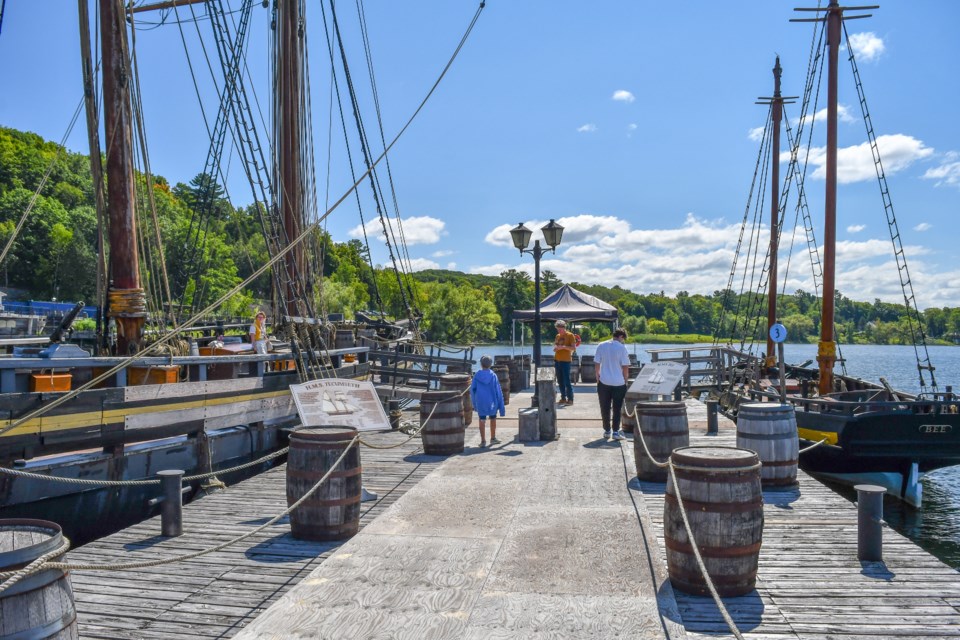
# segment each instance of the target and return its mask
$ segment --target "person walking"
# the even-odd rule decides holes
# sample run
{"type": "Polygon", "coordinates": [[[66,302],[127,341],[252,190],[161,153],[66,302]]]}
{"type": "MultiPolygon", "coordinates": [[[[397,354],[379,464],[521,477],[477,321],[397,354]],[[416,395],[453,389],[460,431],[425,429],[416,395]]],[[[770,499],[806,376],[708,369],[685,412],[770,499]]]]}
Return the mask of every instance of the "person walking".
{"type": "Polygon", "coordinates": [[[611,339],[598,345],[594,356],[601,415],[605,438],[612,436],[614,440],[621,440],[625,437],[620,429],[621,412],[627,388],[627,381],[630,362],[628,353],[624,344],[627,337],[626,330],[616,328],[611,339]]]}
{"type": "Polygon", "coordinates": [[[558,319],[555,324],[557,331],[554,347],[554,358],[556,378],[561,397],[557,404],[564,405],[572,405],[574,400],[573,388],[570,379],[570,373],[573,353],[576,349],[576,339],[574,335],[566,331],[566,322],[558,319]]]}
{"type": "Polygon", "coordinates": [[[496,424],[497,412],[501,416],[505,416],[505,403],[500,383],[496,375],[490,368],[494,362],[490,356],[485,355],[480,358],[481,370],[474,375],[470,388],[471,399],[479,417],[479,427],[481,438],[480,448],[487,447],[485,432],[486,420],[490,418],[490,444],[497,444],[501,442],[496,436],[496,424]]]}

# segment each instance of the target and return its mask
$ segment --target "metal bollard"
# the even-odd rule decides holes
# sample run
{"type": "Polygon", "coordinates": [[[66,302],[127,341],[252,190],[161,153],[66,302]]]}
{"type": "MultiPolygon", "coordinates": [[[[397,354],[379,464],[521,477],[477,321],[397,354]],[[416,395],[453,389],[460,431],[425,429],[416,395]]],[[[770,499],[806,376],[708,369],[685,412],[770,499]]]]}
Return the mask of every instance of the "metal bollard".
{"type": "Polygon", "coordinates": [[[390,427],[394,430],[398,430],[400,427],[400,420],[401,416],[400,403],[400,399],[389,399],[388,402],[390,427]]]}
{"type": "Polygon", "coordinates": [[[858,559],[866,561],[882,561],[882,531],[883,497],[886,488],[874,485],[856,485],[858,512],[858,559]]]}
{"type": "Polygon", "coordinates": [[[673,400],[677,402],[683,401],[682,400],[682,390],[680,385],[678,384],[673,393],[673,400]]]}
{"type": "Polygon", "coordinates": [[[718,434],[718,400],[706,400],[707,414],[707,434],[718,434]]]}
{"type": "Polygon", "coordinates": [[[161,479],[161,486],[163,494],[161,505],[161,535],[167,537],[176,537],[182,535],[183,531],[182,522],[182,500],[181,481],[184,474],[184,470],[165,470],[157,472],[157,476],[161,479]]]}

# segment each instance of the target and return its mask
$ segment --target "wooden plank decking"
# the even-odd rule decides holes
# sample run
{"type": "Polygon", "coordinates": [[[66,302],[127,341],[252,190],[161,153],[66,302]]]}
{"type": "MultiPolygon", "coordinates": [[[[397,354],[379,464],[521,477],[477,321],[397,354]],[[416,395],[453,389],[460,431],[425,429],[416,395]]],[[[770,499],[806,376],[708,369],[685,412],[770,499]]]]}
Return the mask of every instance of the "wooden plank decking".
{"type": "MultiPolygon", "coordinates": [[[[574,406],[558,408],[560,441],[531,447],[509,442],[516,433],[516,411],[529,405],[528,394],[515,395],[498,431],[505,445],[478,455],[476,447],[446,461],[431,482],[415,486],[441,459],[417,455],[417,440],[400,450],[363,450],[364,484],[383,498],[361,520],[366,526],[379,514],[385,515],[330,557],[335,546],[293,540],[285,523],[232,549],[184,563],[130,572],[72,572],[83,638],[212,638],[241,637],[514,638],[732,638],[712,600],[675,592],[662,579],[666,571],[663,550],[663,484],[636,482],[631,440],[618,444],[601,440],[596,395],[580,384],[574,406]],[[309,618],[313,635],[294,635],[274,612],[291,600],[281,596],[303,580],[290,622],[309,618]],[[390,623],[364,630],[343,616],[360,605],[390,623]],[[423,535],[424,514],[438,506],[447,511],[446,530],[423,535]],[[410,625],[424,609],[458,611],[431,628],[410,625]],[[335,603],[313,609],[308,594],[325,581],[337,582],[326,590],[335,603]],[[659,604],[659,622],[652,626],[635,615],[653,598],[659,604]],[[417,593],[385,587],[421,579],[417,593]],[[492,545],[497,547],[496,563],[482,564],[492,545]],[[620,513],[627,499],[633,507],[632,521],[620,513]],[[424,587],[437,579],[447,581],[443,590],[424,587]],[[440,486],[473,488],[445,495],[440,486]],[[640,575],[641,557],[649,566],[645,580],[640,575]],[[591,519],[606,523],[602,538],[591,519]],[[464,599],[458,589],[472,590],[475,595],[464,599]],[[621,585],[613,596],[609,585],[621,585]]],[[[765,529],[756,592],[724,601],[743,635],[751,640],[925,638],[960,637],[960,574],[885,526],[883,563],[857,561],[856,506],[802,472],[797,489],[764,492],[765,529]]],[[[283,469],[277,469],[186,507],[184,536],[170,541],[157,537],[159,522],[152,520],[70,553],[70,562],[131,561],[205,548],[256,526],[285,507],[283,469]]],[[[734,445],[734,426],[721,418],[719,436],[706,436],[704,405],[688,401],[691,444],[734,445]]],[[[468,433],[468,442],[477,442],[476,420],[468,433]]],[[[384,440],[399,440],[399,434],[382,434],[384,440]]]]}

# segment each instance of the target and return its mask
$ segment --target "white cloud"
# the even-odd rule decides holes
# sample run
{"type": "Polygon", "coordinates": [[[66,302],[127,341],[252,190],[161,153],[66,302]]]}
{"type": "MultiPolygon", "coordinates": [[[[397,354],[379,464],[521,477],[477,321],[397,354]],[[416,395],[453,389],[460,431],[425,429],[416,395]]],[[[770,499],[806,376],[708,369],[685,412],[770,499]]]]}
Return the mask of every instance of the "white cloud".
{"type": "MultiPolygon", "coordinates": [[[[415,216],[403,220],[402,229],[406,245],[411,246],[419,244],[434,244],[440,241],[441,237],[447,234],[445,230],[445,222],[439,219],[427,216],[415,216]]],[[[384,238],[382,228],[378,219],[366,223],[367,236],[383,242],[384,238]]],[[[347,233],[351,238],[363,238],[363,231],[364,225],[358,225],[347,233]]],[[[396,220],[389,220],[391,236],[399,238],[400,231],[396,226],[396,220]]]]}
{"type": "MultiPolygon", "coordinates": [[[[908,167],[918,160],[929,157],[934,153],[934,149],[925,146],[923,142],[905,134],[878,136],[877,142],[886,175],[892,175],[908,167]]],[[[859,145],[838,149],[837,154],[837,181],[842,184],[876,179],[876,171],[872,153],[868,141],[859,145]]],[[[825,168],[826,158],[825,147],[817,147],[810,150],[809,163],[817,167],[812,173],[812,177],[819,179],[825,178],[825,168]]]]}
{"type": "Polygon", "coordinates": [[[913,227],[913,231],[923,232],[928,230],[932,228],[931,224],[926,222],[922,222],[913,227]]]}
{"type": "Polygon", "coordinates": [[[414,258],[409,261],[409,267],[411,271],[419,271],[431,269],[439,269],[440,265],[433,261],[422,258],[414,258]]]}
{"type": "Polygon", "coordinates": [[[858,233],[862,231],[866,228],[866,225],[858,224],[860,225],[851,225],[846,228],[847,232],[852,233],[858,233]]]}
{"type": "Polygon", "coordinates": [[[592,133],[597,131],[597,128],[595,124],[590,123],[580,126],[577,130],[577,132],[582,133],[592,133]]]}
{"type": "Polygon", "coordinates": [[[437,258],[449,256],[454,254],[455,252],[451,250],[437,250],[431,254],[431,257],[437,258]]]}
{"type": "Polygon", "coordinates": [[[631,123],[627,125],[627,138],[632,137],[633,133],[638,129],[638,125],[634,123],[631,123]]]}
{"type": "MultiPolygon", "coordinates": [[[[555,221],[564,227],[561,239],[561,246],[601,237],[604,233],[609,233],[625,224],[614,216],[597,216],[589,214],[583,214],[576,216],[561,217],[555,221]]],[[[485,241],[491,245],[514,248],[509,229],[515,228],[516,224],[504,224],[496,227],[487,234],[485,241]]],[[[536,240],[541,240],[541,246],[545,246],[540,229],[547,224],[547,220],[524,221],[525,226],[534,232],[530,242],[531,247],[536,240]]]]}
{"type": "Polygon", "coordinates": [[[446,269],[451,270],[456,270],[457,264],[456,262],[448,262],[446,266],[446,269]]]}
{"type": "Polygon", "coordinates": [[[616,101],[620,101],[628,103],[631,103],[635,101],[635,96],[630,92],[626,90],[617,90],[612,94],[612,99],[616,101]]]}
{"type": "Polygon", "coordinates": [[[935,186],[947,185],[949,186],[960,187],[960,153],[952,151],[945,154],[940,166],[927,170],[923,176],[924,179],[937,180],[935,186]]]}
{"type": "Polygon", "coordinates": [[[885,45],[882,39],[872,32],[851,34],[849,37],[850,44],[858,60],[868,62],[878,59],[885,52],[885,45]]]}
{"type": "MultiPolygon", "coordinates": [[[[810,126],[814,121],[822,126],[825,125],[827,117],[827,108],[824,108],[812,115],[807,115],[802,121],[804,126],[810,126]]],[[[852,123],[857,121],[852,115],[849,108],[845,105],[839,104],[837,108],[837,118],[839,123],[852,123]]],[[[795,123],[799,124],[802,120],[796,119],[795,123]]]]}
{"type": "Polygon", "coordinates": [[[748,139],[755,141],[761,141],[764,133],[765,129],[764,127],[756,127],[748,131],[748,139]]]}

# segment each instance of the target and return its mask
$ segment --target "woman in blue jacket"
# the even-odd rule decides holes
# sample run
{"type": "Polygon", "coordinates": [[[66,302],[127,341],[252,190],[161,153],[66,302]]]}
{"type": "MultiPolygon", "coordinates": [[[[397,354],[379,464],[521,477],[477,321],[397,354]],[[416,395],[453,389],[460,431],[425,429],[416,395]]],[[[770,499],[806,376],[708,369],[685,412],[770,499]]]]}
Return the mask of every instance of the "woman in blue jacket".
{"type": "Polygon", "coordinates": [[[495,373],[491,371],[492,359],[485,355],[480,358],[481,369],[473,377],[470,389],[472,403],[479,416],[479,426],[481,437],[480,447],[486,447],[485,428],[485,421],[489,416],[490,422],[490,444],[499,444],[500,440],[496,436],[496,422],[497,412],[501,416],[505,416],[505,404],[500,383],[495,373]]]}

